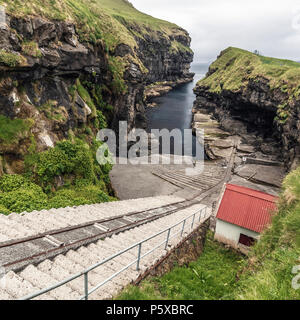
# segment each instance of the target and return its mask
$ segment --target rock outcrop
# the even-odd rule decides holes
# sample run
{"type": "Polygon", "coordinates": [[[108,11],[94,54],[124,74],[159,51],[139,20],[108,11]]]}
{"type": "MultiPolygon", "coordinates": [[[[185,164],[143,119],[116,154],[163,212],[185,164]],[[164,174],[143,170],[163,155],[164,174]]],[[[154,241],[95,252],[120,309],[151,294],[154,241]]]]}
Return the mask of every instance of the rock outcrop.
{"type": "Polygon", "coordinates": [[[132,64],[125,74],[129,91],[127,95],[123,95],[118,103],[113,125],[116,129],[117,122],[121,120],[127,120],[131,128],[136,127],[146,127],[145,108],[152,98],[167,93],[179,84],[192,81],[194,74],[189,72],[190,65],[193,60],[193,53],[189,48],[191,40],[186,31],[180,29],[181,36],[176,36],[166,39],[165,35],[160,32],[152,32],[152,37],[147,36],[144,38],[136,37],[135,39],[138,45],[137,54],[148,72],[142,74],[137,65],[132,64]],[[173,41],[180,43],[183,50],[175,50],[173,41]]]}
{"type": "Polygon", "coordinates": [[[222,130],[241,137],[244,144],[253,146],[255,151],[267,156],[273,160],[283,160],[287,169],[293,169],[298,165],[300,157],[300,143],[298,131],[300,127],[300,102],[298,95],[299,83],[295,79],[295,74],[300,74],[300,64],[291,61],[275,59],[258,56],[249,52],[234,48],[227,48],[210,67],[209,71],[205,78],[199,82],[194,90],[197,97],[194,107],[194,118],[193,125],[194,129],[203,127],[197,118],[199,113],[207,113],[211,115],[218,121],[222,130]]]}
{"type": "MultiPolygon", "coordinates": [[[[162,26],[151,29],[151,25],[135,23],[134,18],[128,20],[112,15],[105,14],[103,19],[115,23],[110,30],[103,29],[103,35],[89,34],[74,14],[74,21],[49,18],[42,9],[40,15],[35,14],[27,16],[20,14],[14,14],[14,4],[9,2],[6,15],[6,23],[0,24],[0,120],[17,129],[15,120],[23,123],[19,130],[12,130],[10,137],[0,132],[0,155],[4,160],[4,171],[22,173],[22,168],[15,170],[17,165],[34,146],[35,152],[39,152],[53,146],[59,140],[85,135],[87,140],[92,140],[96,133],[103,125],[106,117],[109,127],[118,128],[119,120],[128,121],[129,128],[145,126],[145,112],[144,89],[152,83],[165,81],[173,83],[192,80],[193,75],[188,71],[194,55],[189,48],[191,40],[186,31],[176,26],[157,19],[162,26]],[[117,38],[111,46],[109,42],[112,35],[117,38]],[[120,34],[114,34],[115,30],[120,30],[120,34]]],[[[127,9],[149,20],[148,16],[138,12],[128,2],[123,1],[127,9]]],[[[104,22],[95,15],[95,24],[104,22]]],[[[101,6],[103,2],[99,1],[95,4],[101,6]]],[[[30,0],[28,6],[29,11],[31,7],[30,0]]]]}

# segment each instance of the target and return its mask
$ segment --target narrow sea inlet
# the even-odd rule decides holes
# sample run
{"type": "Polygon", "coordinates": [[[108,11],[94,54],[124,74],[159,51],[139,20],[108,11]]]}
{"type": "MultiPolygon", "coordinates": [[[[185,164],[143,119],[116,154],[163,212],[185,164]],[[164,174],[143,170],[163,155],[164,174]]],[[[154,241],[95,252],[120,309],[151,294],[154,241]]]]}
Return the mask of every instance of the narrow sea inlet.
{"type": "MultiPolygon", "coordinates": [[[[153,129],[160,129],[158,130],[166,129],[170,131],[174,129],[180,129],[183,135],[185,129],[191,129],[193,103],[195,100],[195,94],[193,93],[193,89],[198,81],[205,76],[208,69],[208,64],[202,63],[192,65],[191,71],[195,73],[194,81],[192,82],[180,85],[165,95],[154,100],[157,106],[153,108],[149,108],[147,112],[148,124],[148,133],[153,129]]],[[[193,141],[192,145],[185,149],[188,155],[196,156],[196,137],[193,137],[193,141]]],[[[171,154],[176,154],[176,150],[174,150],[174,142],[171,140],[171,154]]],[[[202,146],[197,145],[201,148],[202,146]]]]}

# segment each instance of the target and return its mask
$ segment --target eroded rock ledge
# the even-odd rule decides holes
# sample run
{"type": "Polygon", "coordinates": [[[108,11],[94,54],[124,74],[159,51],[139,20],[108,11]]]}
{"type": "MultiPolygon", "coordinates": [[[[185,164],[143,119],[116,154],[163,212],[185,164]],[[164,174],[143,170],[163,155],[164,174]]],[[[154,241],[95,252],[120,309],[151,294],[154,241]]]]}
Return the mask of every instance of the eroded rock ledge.
{"type": "Polygon", "coordinates": [[[273,68],[278,68],[277,74],[284,74],[286,79],[290,70],[299,73],[297,63],[283,60],[261,57],[236,48],[227,48],[211,66],[205,79],[200,81],[194,90],[197,97],[194,106],[193,129],[206,128],[206,141],[213,140],[208,146],[214,146],[216,138],[225,137],[229,134],[240,136],[242,144],[247,145],[250,153],[255,153],[259,156],[271,160],[284,162],[286,169],[294,169],[299,164],[300,154],[300,141],[298,132],[300,128],[300,100],[296,91],[297,84],[271,76],[267,68],[270,64],[274,64],[273,68]],[[207,119],[203,119],[203,114],[210,115],[207,119]],[[267,64],[264,59],[268,59],[267,64]]]}
{"type": "MultiPolygon", "coordinates": [[[[151,30],[148,37],[134,36],[138,46],[133,49],[121,43],[112,51],[107,52],[107,46],[104,40],[94,43],[81,41],[77,25],[71,22],[52,20],[37,16],[22,17],[6,14],[6,24],[1,24],[0,33],[0,115],[12,121],[19,119],[25,122],[23,128],[14,135],[14,139],[9,141],[0,140],[0,173],[22,173],[23,167],[22,162],[30,147],[34,146],[36,152],[40,152],[54,145],[58,141],[83,134],[88,136],[87,140],[94,137],[99,127],[97,110],[101,111],[107,119],[109,127],[117,129],[119,120],[127,121],[130,127],[146,127],[144,93],[145,87],[158,82],[178,83],[193,78],[189,70],[194,55],[188,48],[191,40],[187,32],[179,28],[174,30],[174,35],[168,36],[157,30],[151,30]],[[111,58],[120,59],[126,57],[128,63],[123,75],[125,90],[116,90],[113,72],[110,63],[111,58]],[[184,48],[175,50],[173,42],[184,48]]],[[[122,21],[131,34],[139,33],[138,26],[122,21]]]]}
{"type": "Polygon", "coordinates": [[[146,87],[144,91],[144,100],[147,106],[150,107],[156,107],[157,105],[153,100],[156,98],[166,94],[176,87],[180,85],[181,84],[187,83],[193,81],[194,73],[189,73],[186,78],[181,78],[174,81],[170,81],[158,82],[152,84],[146,87]]]}

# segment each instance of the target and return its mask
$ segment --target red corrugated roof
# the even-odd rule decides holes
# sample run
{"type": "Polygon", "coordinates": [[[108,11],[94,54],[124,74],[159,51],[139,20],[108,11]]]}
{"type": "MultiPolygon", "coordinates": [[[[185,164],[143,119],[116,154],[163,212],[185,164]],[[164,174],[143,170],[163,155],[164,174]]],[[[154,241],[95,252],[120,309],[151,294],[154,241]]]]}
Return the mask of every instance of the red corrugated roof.
{"type": "Polygon", "coordinates": [[[217,218],[230,223],[256,232],[260,234],[271,221],[271,213],[276,207],[276,201],[278,198],[269,194],[244,187],[230,184],[227,184],[217,215],[217,218]]]}

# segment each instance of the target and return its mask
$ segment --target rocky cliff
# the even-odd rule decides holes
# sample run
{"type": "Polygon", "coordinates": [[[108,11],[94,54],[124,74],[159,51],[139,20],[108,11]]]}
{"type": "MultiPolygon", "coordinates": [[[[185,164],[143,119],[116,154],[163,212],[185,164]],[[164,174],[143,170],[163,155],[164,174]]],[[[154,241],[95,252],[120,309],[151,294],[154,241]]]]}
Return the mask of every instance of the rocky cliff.
{"type": "Polygon", "coordinates": [[[295,168],[299,164],[300,154],[300,141],[298,132],[300,128],[300,101],[299,97],[300,81],[300,64],[292,61],[264,57],[239,49],[230,47],[222,52],[217,59],[210,67],[206,77],[197,84],[195,91],[197,98],[194,109],[194,128],[197,129],[197,113],[203,111],[213,114],[225,131],[238,135],[242,138],[243,143],[253,145],[256,150],[273,159],[283,160],[287,169],[295,168]]]}
{"type": "Polygon", "coordinates": [[[75,136],[83,136],[88,142],[107,121],[110,127],[117,127],[119,120],[127,120],[130,127],[145,127],[144,88],[153,83],[166,81],[173,84],[179,81],[190,81],[193,75],[188,72],[194,55],[190,48],[190,38],[186,31],[173,24],[153,18],[138,11],[126,0],[68,1],[54,1],[42,3],[31,0],[24,6],[17,1],[1,1],[4,20],[0,24],[0,119],[2,126],[0,130],[0,154],[4,161],[1,171],[22,173],[22,161],[33,143],[37,153],[54,146],[57,141],[75,136]]]}
{"type": "Polygon", "coordinates": [[[144,90],[153,83],[166,82],[174,85],[179,81],[190,81],[194,75],[189,73],[189,67],[194,55],[190,48],[190,38],[186,31],[171,23],[154,18],[138,11],[126,0],[74,0],[28,1],[0,0],[0,213],[20,212],[95,203],[114,200],[109,177],[110,165],[99,166],[96,160],[96,150],[102,144],[95,139],[98,130],[107,127],[116,129],[120,120],[127,121],[129,128],[145,126],[145,111],[144,90]]]}

